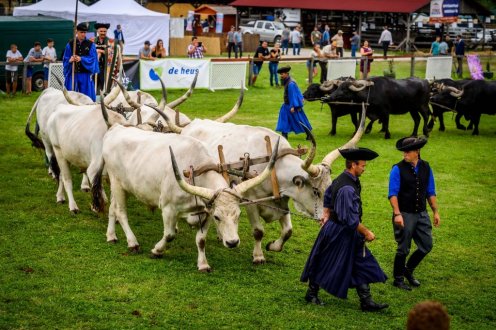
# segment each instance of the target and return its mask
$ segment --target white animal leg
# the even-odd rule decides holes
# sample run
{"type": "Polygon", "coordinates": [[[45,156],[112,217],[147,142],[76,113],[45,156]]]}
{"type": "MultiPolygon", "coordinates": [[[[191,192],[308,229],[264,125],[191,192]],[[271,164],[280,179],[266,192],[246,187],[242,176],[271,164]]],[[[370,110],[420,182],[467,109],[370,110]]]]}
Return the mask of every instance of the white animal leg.
{"type": "Polygon", "coordinates": [[[162,214],[164,226],[164,233],[163,237],[155,246],[151,251],[154,257],[158,257],[162,256],[166,248],[166,243],[170,242],[175,239],[176,233],[176,226],[177,220],[176,216],[177,216],[175,208],[170,205],[166,205],[162,210],[162,214]]]}
{"type": "Polygon", "coordinates": [[[117,181],[111,179],[111,205],[109,211],[109,222],[107,230],[107,241],[111,241],[114,237],[115,241],[117,238],[115,232],[115,224],[117,220],[118,220],[126,236],[127,241],[129,250],[134,251],[139,251],[139,244],[135,236],[128,223],[127,208],[126,202],[127,198],[126,192],[125,192],[117,181]]]}
{"type": "Polygon", "coordinates": [[[275,241],[268,243],[266,247],[268,251],[273,251],[278,252],[282,251],[285,242],[291,237],[292,233],[292,226],[290,214],[289,213],[284,215],[279,219],[279,220],[281,227],[280,237],[275,241]]]}
{"type": "Polygon", "coordinates": [[[264,234],[264,229],[260,220],[260,216],[256,206],[248,206],[247,211],[248,217],[252,227],[254,239],[255,239],[255,243],[253,253],[253,264],[261,264],[265,263],[265,258],[262,249],[261,244],[264,234]]]}
{"type": "Polygon", "coordinates": [[[80,189],[85,192],[89,192],[90,190],[90,182],[86,173],[83,173],[83,175],[81,183],[80,189]]]}
{"type": "Polygon", "coordinates": [[[205,249],[206,241],[208,230],[210,223],[210,217],[208,217],[204,223],[203,228],[199,228],[196,235],[196,243],[198,250],[198,255],[197,266],[199,271],[204,272],[210,272],[211,270],[206,258],[205,249]]]}
{"type": "Polygon", "coordinates": [[[54,148],[55,155],[60,169],[60,174],[69,202],[69,207],[70,211],[74,213],[78,213],[79,209],[74,198],[72,188],[72,180],[70,171],[69,164],[63,157],[58,149],[54,148]]]}

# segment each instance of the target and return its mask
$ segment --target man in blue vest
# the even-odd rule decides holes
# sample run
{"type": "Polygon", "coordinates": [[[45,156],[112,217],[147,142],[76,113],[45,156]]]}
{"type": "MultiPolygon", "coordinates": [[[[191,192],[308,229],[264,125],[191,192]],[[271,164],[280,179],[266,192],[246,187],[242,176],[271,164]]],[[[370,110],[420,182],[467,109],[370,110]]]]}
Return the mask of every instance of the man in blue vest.
{"type": "Polygon", "coordinates": [[[72,90],[72,69],[73,63],[75,63],[74,76],[74,91],[82,93],[90,97],[94,101],[96,100],[95,87],[92,75],[99,72],[97,51],[94,44],[90,40],[86,39],[86,32],[88,31],[88,27],[86,23],[81,23],[77,25],[76,44],[76,51],[74,56],[73,53],[73,40],[70,40],[65,49],[63,56],[63,62],[65,82],[64,84],[67,90],[72,90]]]}
{"type": "Polygon", "coordinates": [[[427,200],[433,212],[434,224],[437,228],[440,223],[440,217],[437,205],[433,172],[428,163],[420,158],[420,150],[427,142],[426,138],[406,137],[397,141],[396,148],[403,153],[403,160],[393,166],[390,174],[389,189],[388,197],[393,211],[393,222],[394,236],[397,243],[397,248],[393,270],[394,280],[393,285],[401,289],[410,291],[411,287],[404,282],[405,277],[411,286],[418,287],[421,283],[412,275],[415,269],[432,248],[432,226],[426,207],[427,200]],[[407,262],[406,261],[409,254],[412,238],[418,249],[412,253],[407,262]]]}
{"type": "Polygon", "coordinates": [[[305,298],[308,302],[319,305],[323,304],[317,295],[320,288],[339,298],[347,298],[348,288],[355,288],[359,297],[362,311],[378,311],[388,307],[388,305],[374,302],[371,295],[369,283],[385,282],[387,278],[374,257],[364,243],[374,241],[375,236],[369,229],[362,224],[361,186],[359,178],[365,170],[366,162],[377,157],[378,153],[366,148],[344,149],[338,151],[346,160],[346,170],[335,179],[330,187],[325,191],[324,200],[324,211],[320,222],[321,229],[315,242],[300,280],[310,282],[305,298]]]}

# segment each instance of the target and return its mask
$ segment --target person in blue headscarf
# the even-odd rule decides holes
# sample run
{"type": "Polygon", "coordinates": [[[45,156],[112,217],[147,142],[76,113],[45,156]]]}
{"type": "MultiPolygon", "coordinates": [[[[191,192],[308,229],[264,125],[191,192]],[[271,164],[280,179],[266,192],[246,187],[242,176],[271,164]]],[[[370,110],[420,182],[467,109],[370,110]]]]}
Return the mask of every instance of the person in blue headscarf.
{"type": "MultiPolygon", "coordinates": [[[[281,76],[281,81],[284,87],[284,102],[280,109],[278,122],[276,127],[276,131],[281,132],[283,137],[288,138],[288,132],[294,132],[295,134],[304,133],[305,131],[301,124],[305,125],[309,130],[313,129],[303,110],[303,96],[296,82],[290,77],[289,72],[292,67],[286,66],[278,69],[277,72],[281,76]]],[[[307,140],[310,140],[310,136],[307,133],[307,140]]]]}
{"type": "Polygon", "coordinates": [[[74,80],[74,91],[82,93],[90,97],[94,101],[96,100],[95,87],[92,75],[99,72],[98,58],[95,46],[90,40],[86,39],[86,32],[88,31],[88,27],[86,23],[81,23],[77,25],[76,44],[76,55],[73,55],[73,44],[74,40],[71,40],[66,46],[63,56],[63,61],[65,82],[64,84],[67,90],[72,90],[72,70],[73,62],[75,63],[74,80]]]}

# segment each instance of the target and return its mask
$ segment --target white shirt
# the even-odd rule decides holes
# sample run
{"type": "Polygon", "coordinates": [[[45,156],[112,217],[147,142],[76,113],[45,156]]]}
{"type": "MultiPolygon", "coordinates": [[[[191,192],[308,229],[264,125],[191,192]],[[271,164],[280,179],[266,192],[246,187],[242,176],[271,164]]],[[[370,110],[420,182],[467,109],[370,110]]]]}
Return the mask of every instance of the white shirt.
{"type": "Polygon", "coordinates": [[[49,57],[50,59],[49,62],[47,62],[45,62],[44,67],[47,68],[49,67],[49,63],[50,62],[56,62],[57,58],[56,49],[53,47],[50,48],[47,46],[43,48],[42,53],[45,58],[49,57]]]}
{"type": "MultiPolygon", "coordinates": [[[[9,58],[12,59],[22,58],[22,55],[18,49],[16,52],[17,53],[14,53],[10,50],[8,50],[6,56],[8,61],[9,58]]],[[[18,71],[18,65],[16,64],[14,65],[5,65],[5,70],[10,71],[18,71]]]]}
{"type": "Polygon", "coordinates": [[[381,34],[379,41],[380,44],[383,41],[390,41],[388,42],[392,43],[392,36],[389,30],[384,30],[381,34]]]}
{"type": "Polygon", "coordinates": [[[293,43],[301,43],[301,35],[299,31],[295,30],[293,30],[290,34],[290,42],[293,43]]]}

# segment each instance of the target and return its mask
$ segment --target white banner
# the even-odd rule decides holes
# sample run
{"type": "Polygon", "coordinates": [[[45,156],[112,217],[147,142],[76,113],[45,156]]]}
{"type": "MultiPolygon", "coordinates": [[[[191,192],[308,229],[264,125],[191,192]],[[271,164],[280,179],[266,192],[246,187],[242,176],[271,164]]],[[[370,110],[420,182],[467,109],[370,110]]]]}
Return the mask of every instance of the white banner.
{"type": "Polygon", "coordinates": [[[327,80],[331,80],[336,79],[343,77],[355,77],[357,60],[351,59],[343,59],[339,60],[329,60],[327,66],[327,80]]]}
{"type": "Polygon", "coordinates": [[[160,76],[164,82],[167,88],[189,88],[194,78],[197,71],[199,71],[198,79],[196,85],[197,88],[209,88],[209,83],[210,69],[209,60],[183,59],[166,59],[153,61],[141,60],[140,63],[140,87],[142,90],[161,89],[160,80],[159,82],[158,76],[160,76]]]}
{"type": "Polygon", "coordinates": [[[170,21],[170,38],[183,38],[184,36],[185,25],[184,27],[185,20],[182,18],[171,18],[170,21]]]}
{"type": "Polygon", "coordinates": [[[446,79],[451,78],[452,66],[453,61],[451,56],[438,56],[436,57],[430,57],[427,59],[426,72],[425,79],[446,79]]]}

